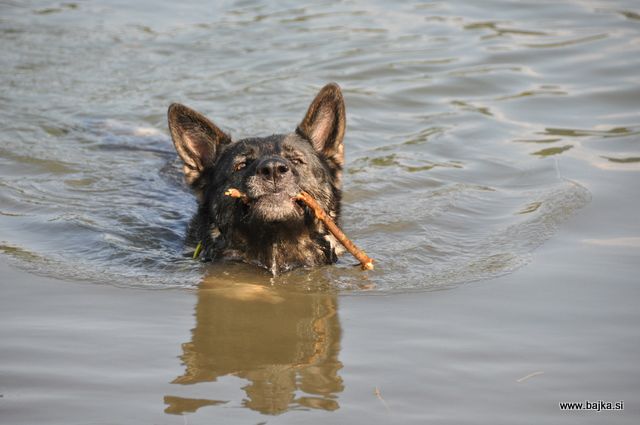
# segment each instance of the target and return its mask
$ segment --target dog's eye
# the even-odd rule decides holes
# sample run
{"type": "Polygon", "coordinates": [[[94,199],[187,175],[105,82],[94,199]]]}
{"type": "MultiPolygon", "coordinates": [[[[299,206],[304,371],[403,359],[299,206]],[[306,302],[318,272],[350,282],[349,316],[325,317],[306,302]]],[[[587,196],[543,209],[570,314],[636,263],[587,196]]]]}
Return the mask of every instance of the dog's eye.
{"type": "Polygon", "coordinates": [[[295,165],[299,165],[304,164],[304,161],[302,159],[298,158],[293,158],[289,161],[295,165]]]}
{"type": "Polygon", "coordinates": [[[245,160],[234,165],[234,171],[238,171],[246,167],[247,163],[245,160]]]}

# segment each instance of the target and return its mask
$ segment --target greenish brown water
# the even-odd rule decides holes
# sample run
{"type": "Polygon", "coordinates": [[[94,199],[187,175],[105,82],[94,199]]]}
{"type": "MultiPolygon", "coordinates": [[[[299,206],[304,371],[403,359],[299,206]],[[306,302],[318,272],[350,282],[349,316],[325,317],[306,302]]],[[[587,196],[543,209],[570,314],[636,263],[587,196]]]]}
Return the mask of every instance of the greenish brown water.
{"type": "Polygon", "coordinates": [[[0,96],[0,282],[0,422],[12,423],[478,423],[634,423],[638,420],[640,315],[638,308],[640,125],[640,9],[635,2],[369,2],[263,4],[251,1],[191,2],[6,2],[0,3],[1,91],[0,96]],[[202,111],[236,137],[292,131],[318,88],[332,80],[344,89],[347,117],[344,229],[379,265],[373,273],[360,273],[346,257],[336,266],[296,271],[274,279],[264,272],[239,264],[200,264],[182,256],[182,235],[196,204],[184,186],[166,127],[166,107],[176,100],[202,111]],[[625,412],[560,412],[558,401],[625,400],[625,412]]]}

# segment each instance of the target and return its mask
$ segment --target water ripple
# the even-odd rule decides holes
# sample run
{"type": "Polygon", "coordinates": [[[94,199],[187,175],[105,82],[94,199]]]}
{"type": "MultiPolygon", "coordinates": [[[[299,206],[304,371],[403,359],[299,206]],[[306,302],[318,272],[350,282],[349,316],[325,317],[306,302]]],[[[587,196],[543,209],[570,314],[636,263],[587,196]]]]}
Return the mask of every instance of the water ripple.
{"type": "Polygon", "coordinates": [[[5,5],[0,27],[3,64],[0,118],[4,132],[0,155],[0,238],[2,251],[26,268],[43,274],[122,285],[161,287],[193,287],[207,274],[218,273],[272,284],[267,275],[246,267],[226,264],[205,266],[182,256],[182,235],[196,204],[185,185],[166,130],[166,105],[178,100],[202,111],[237,138],[293,130],[319,86],[334,79],[344,88],[348,119],[343,225],[348,234],[378,261],[378,271],[365,275],[352,268],[348,257],[334,267],[297,271],[278,279],[281,284],[387,291],[435,289],[507,273],[527,263],[530,252],[553,235],[559,225],[588,202],[591,170],[623,170],[633,176],[640,170],[638,80],[640,49],[636,12],[632,3],[597,7],[585,2],[521,3],[509,8],[461,2],[395,5],[357,0],[338,4],[262,4],[223,2],[213,11],[208,2],[193,2],[187,9],[179,3],[163,2],[161,7],[123,9],[114,4],[83,2],[74,7],[63,4],[5,5]],[[566,180],[557,174],[561,160],[566,180]]]}

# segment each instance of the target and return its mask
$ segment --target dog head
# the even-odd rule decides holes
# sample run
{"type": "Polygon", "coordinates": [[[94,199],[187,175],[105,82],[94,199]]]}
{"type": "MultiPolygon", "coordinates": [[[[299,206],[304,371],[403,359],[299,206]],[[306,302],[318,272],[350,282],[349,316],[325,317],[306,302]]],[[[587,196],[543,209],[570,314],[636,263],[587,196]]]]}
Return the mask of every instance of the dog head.
{"type": "MultiPolygon", "coordinates": [[[[211,121],[197,112],[180,104],[172,104],[168,111],[169,126],[175,147],[184,164],[185,179],[197,195],[200,203],[198,215],[200,224],[209,235],[199,235],[203,239],[214,236],[219,250],[234,250],[250,261],[274,252],[267,252],[275,244],[288,245],[287,249],[301,249],[300,244],[316,243],[321,231],[318,225],[305,207],[291,199],[302,190],[311,194],[333,218],[338,219],[340,207],[341,174],[344,161],[343,142],[345,127],[345,107],[340,88],[335,84],[329,84],[319,92],[294,132],[263,137],[254,137],[234,141],[211,121]],[[249,202],[241,202],[223,195],[228,188],[237,188],[248,196],[249,202]]],[[[316,264],[323,261],[307,261],[297,257],[296,262],[316,264]]],[[[301,257],[315,254],[308,252],[296,256],[301,257]]]]}

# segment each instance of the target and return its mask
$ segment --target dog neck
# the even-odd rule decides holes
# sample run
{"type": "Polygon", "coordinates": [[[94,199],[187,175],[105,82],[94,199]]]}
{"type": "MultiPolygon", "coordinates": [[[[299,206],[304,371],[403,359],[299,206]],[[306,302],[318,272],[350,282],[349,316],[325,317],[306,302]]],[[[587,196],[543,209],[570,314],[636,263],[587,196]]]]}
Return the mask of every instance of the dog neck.
{"type": "Polygon", "coordinates": [[[202,249],[193,257],[208,260],[214,260],[221,259],[233,261],[240,261],[256,265],[266,269],[274,275],[279,274],[300,266],[316,266],[334,262],[338,253],[334,243],[331,243],[331,237],[323,233],[318,223],[310,226],[309,221],[296,223],[250,224],[237,222],[225,228],[208,221],[209,214],[197,214],[191,224],[188,236],[188,243],[194,246],[199,245],[202,249]]]}
{"type": "Polygon", "coordinates": [[[240,232],[241,247],[245,257],[244,261],[260,265],[270,271],[274,276],[299,266],[314,266],[326,263],[331,254],[327,250],[329,246],[325,243],[320,235],[316,235],[301,223],[297,225],[290,226],[274,225],[263,225],[256,229],[247,229],[248,231],[240,232]]]}

